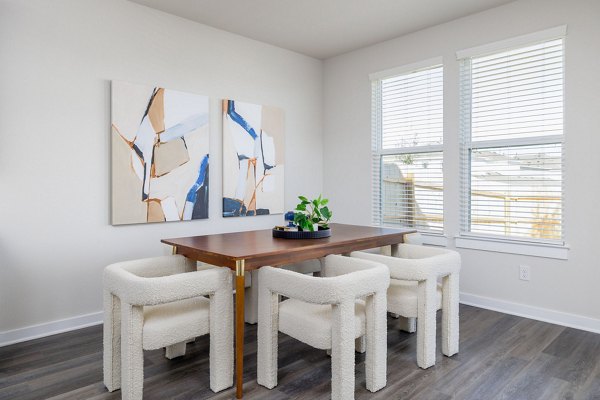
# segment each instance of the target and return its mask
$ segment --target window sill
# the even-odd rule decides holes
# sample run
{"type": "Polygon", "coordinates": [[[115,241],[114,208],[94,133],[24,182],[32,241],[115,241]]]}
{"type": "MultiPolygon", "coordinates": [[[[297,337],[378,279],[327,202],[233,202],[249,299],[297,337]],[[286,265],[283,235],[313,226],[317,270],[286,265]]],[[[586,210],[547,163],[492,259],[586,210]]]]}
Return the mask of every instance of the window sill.
{"type": "Polygon", "coordinates": [[[515,241],[477,237],[457,236],[455,239],[455,248],[461,248],[488,251],[533,256],[546,258],[568,260],[569,247],[566,245],[557,245],[542,243],[528,243],[515,241]]]}
{"type": "Polygon", "coordinates": [[[447,247],[448,243],[448,237],[442,234],[423,233],[422,231],[421,235],[423,242],[424,245],[431,245],[436,246],[447,247]]]}

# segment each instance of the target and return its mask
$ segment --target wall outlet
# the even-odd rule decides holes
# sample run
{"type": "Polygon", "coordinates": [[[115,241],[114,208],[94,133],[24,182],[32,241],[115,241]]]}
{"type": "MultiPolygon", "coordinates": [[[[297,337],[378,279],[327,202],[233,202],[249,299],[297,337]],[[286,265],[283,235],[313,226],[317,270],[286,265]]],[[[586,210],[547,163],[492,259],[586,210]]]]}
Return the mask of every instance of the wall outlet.
{"type": "Polygon", "coordinates": [[[520,265],[519,268],[519,279],[525,281],[530,281],[531,275],[530,266],[524,265],[520,265]]]}

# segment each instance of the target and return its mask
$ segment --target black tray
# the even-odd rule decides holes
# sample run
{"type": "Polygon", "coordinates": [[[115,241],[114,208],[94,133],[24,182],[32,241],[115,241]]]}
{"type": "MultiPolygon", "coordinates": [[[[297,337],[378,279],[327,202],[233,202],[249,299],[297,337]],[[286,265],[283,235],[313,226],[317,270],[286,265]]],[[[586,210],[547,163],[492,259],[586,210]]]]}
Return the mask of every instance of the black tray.
{"type": "Polygon", "coordinates": [[[327,229],[314,231],[285,231],[273,229],[272,234],[274,238],[295,239],[314,239],[330,237],[331,235],[331,228],[327,229]]]}

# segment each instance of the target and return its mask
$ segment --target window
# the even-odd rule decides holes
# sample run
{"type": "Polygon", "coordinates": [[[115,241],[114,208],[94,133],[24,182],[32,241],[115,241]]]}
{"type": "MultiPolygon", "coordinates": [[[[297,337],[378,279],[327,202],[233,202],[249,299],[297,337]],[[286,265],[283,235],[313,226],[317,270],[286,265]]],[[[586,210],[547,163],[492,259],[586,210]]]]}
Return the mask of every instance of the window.
{"type": "Polygon", "coordinates": [[[517,48],[461,58],[460,80],[461,184],[462,201],[461,236],[472,236],[563,245],[562,201],[563,171],[563,38],[556,38],[551,40],[542,40],[517,48]]]}
{"type": "Polygon", "coordinates": [[[379,225],[412,227],[424,232],[443,233],[443,69],[440,58],[422,64],[385,72],[372,76],[373,98],[372,97],[373,121],[373,200],[374,222],[379,225]]]}

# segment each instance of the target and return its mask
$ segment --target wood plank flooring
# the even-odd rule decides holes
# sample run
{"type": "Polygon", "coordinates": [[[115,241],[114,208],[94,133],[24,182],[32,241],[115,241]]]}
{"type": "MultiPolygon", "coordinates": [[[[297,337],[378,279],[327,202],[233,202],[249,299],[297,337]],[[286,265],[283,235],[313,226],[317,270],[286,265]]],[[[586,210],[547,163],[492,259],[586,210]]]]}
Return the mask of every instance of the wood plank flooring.
{"type": "MultiPolygon", "coordinates": [[[[463,305],[460,310],[461,328],[460,353],[450,358],[443,356],[439,342],[436,366],[423,371],[416,366],[416,335],[397,331],[397,320],[388,318],[388,385],[382,390],[373,394],[365,390],[364,355],[356,355],[356,398],[373,400],[394,399],[444,400],[451,399],[495,400],[548,399],[600,400],[600,335],[463,305]]],[[[102,384],[102,328],[97,326],[0,348],[0,400],[58,399],[121,399],[120,390],[109,394],[102,384]]],[[[328,399],[330,392],[330,359],[326,354],[282,334],[279,343],[279,385],[272,391],[256,384],[256,326],[246,325],[245,368],[244,381],[245,399],[328,399]]],[[[208,336],[188,345],[186,356],[168,361],[162,351],[145,351],[144,399],[233,399],[235,394],[233,389],[216,394],[209,390],[208,336]]]]}

